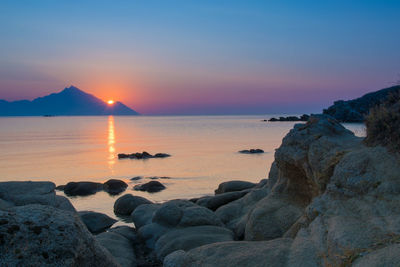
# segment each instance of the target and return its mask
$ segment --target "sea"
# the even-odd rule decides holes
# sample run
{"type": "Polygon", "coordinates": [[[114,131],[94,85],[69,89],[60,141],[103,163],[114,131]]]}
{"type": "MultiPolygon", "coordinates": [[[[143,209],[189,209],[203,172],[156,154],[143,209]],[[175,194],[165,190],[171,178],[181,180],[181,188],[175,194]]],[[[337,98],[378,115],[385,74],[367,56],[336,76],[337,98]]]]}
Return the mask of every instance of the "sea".
{"type": "MultiPolygon", "coordinates": [[[[110,179],[121,179],[129,185],[128,189],[119,196],[111,196],[104,192],[99,192],[94,195],[82,197],[68,197],[77,210],[90,210],[104,213],[114,218],[113,207],[115,200],[122,195],[128,193],[144,197],[156,203],[179,198],[193,198],[212,194],[221,182],[232,180],[241,180],[257,182],[268,177],[275,150],[280,146],[282,139],[297,122],[266,122],[262,120],[281,115],[259,115],[255,116],[118,116],[0,117],[0,181],[51,181],[58,185],[62,185],[72,181],[85,181],[104,182],[110,179]],[[166,190],[156,193],[150,193],[132,190],[135,185],[151,181],[155,177],[169,177],[157,180],[166,186],[166,190]],[[131,159],[118,159],[117,153],[131,153],[145,151],[152,153],[167,153],[172,156],[168,158],[155,158],[143,160],[131,159]],[[239,150],[258,148],[265,150],[264,154],[240,154],[239,150]],[[144,177],[139,180],[131,181],[132,177],[144,177]]],[[[365,126],[361,124],[343,124],[358,136],[365,136],[365,126]]],[[[64,192],[57,191],[60,196],[64,192]]]]}

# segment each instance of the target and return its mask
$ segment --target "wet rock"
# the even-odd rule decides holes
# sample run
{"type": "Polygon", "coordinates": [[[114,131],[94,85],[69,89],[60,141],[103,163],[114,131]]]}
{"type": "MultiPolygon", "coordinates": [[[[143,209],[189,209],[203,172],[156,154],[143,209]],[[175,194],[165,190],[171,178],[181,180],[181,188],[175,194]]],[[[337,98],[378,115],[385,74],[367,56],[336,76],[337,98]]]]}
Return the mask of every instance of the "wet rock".
{"type": "Polygon", "coordinates": [[[128,154],[124,154],[122,153],[118,154],[118,159],[124,159],[128,158],[133,159],[144,159],[157,158],[161,158],[170,157],[170,155],[165,153],[158,153],[154,155],[151,154],[145,151],[141,152],[143,153],[135,152],[137,153],[128,154]]]}
{"type": "Polygon", "coordinates": [[[134,181],[135,181],[143,179],[143,176],[137,176],[135,177],[134,177],[129,180],[134,181]]]}
{"type": "Polygon", "coordinates": [[[80,211],[78,213],[80,217],[83,222],[87,227],[90,232],[96,234],[104,231],[109,228],[115,223],[118,221],[110,217],[105,214],[100,213],[91,211],[80,211]]]}
{"type": "Polygon", "coordinates": [[[236,191],[240,191],[252,188],[256,186],[256,184],[251,182],[245,181],[233,180],[235,181],[230,181],[221,183],[215,191],[215,194],[219,194],[236,191]]]}
{"type": "Polygon", "coordinates": [[[239,151],[239,153],[246,154],[259,154],[264,153],[264,150],[260,149],[250,149],[248,150],[243,150],[239,151]]]}
{"type": "Polygon", "coordinates": [[[0,249],[1,253],[0,262],[0,266],[118,266],[111,255],[96,241],[81,221],[76,213],[66,211],[49,206],[35,204],[31,205],[17,206],[5,211],[0,210],[0,217],[2,221],[0,224],[0,249]]]}
{"type": "Polygon", "coordinates": [[[103,184],[104,191],[112,195],[116,195],[121,193],[126,190],[126,188],[129,186],[124,181],[115,179],[111,179],[109,180],[103,184]]]}
{"type": "Polygon", "coordinates": [[[130,194],[125,194],[127,195],[122,196],[115,201],[114,206],[114,213],[118,215],[129,215],[139,206],[143,204],[151,204],[152,202],[142,197],[138,196],[134,196],[130,194]]]}
{"type": "Polygon", "coordinates": [[[146,191],[150,193],[153,193],[161,191],[165,189],[166,188],[164,185],[157,181],[150,181],[150,182],[143,184],[141,184],[134,186],[134,190],[141,191],[146,191]]]}
{"type": "Polygon", "coordinates": [[[164,158],[172,156],[171,155],[164,153],[158,153],[153,156],[156,158],[164,158]]]}
{"type": "Polygon", "coordinates": [[[94,194],[102,190],[103,190],[103,184],[95,182],[70,182],[65,185],[64,189],[64,193],[69,196],[85,196],[94,194]]]}

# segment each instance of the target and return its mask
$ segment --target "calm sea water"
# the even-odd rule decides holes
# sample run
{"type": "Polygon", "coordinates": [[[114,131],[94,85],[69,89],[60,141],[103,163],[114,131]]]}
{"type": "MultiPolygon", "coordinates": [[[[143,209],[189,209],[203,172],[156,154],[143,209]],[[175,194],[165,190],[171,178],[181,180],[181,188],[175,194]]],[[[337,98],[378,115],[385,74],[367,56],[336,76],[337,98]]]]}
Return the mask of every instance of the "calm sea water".
{"type": "MultiPolygon", "coordinates": [[[[213,193],[218,184],[224,181],[239,179],[255,182],[267,177],[273,158],[275,149],[279,147],[282,139],[293,126],[294,122],[278,122],[270,123],[260,121],[273,116],[180,116],[162,117],[142,116],[138,117],[111,116],[107,117],[8,117],[0,118],[0,181],[19,180],[52,181],[57,185],[65,184],[70,181],[89,181],[104,182],[110,178],[121,179],[129,184],[129,188],[124,192],[142,196],[157,202],[178,198],[191,198],[213,193]],[[131,190],[135,184],[150,181],[148,177],[167,176],[171,179],[159,180],[168,188],[161,192],[152,194],[131,190]],[[118,160],[117,153],[130,153],[142,151],[153,153],[163,152],[173,155],[169,158],[141,160],[122,159],[118,160]],[[249,155],[237,153],[238,150],[261,147],[266,153],[259,155],[249,155]],[[130,181],[135,176],[146,177],[139,181],[130,181]]],[[[105,213],[113,217],[113,205],[116,198],[101,191],[94,196],[69,198],[78,210],[92,210],[105,213]]],[[[364,133],[364,126],[360,124],[349,124],[345,126],[361,137],[364,133]]]]}

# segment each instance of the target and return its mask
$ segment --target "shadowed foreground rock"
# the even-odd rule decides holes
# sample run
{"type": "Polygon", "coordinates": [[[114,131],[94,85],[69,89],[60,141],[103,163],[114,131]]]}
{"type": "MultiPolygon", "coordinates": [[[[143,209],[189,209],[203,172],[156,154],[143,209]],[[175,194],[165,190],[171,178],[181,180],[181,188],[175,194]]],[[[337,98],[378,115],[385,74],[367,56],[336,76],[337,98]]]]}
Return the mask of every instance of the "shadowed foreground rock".
{"type": "Polygon", "coordinates": [[[104,248],[99,245],[80,220],[77,214],[52,207],[37,204],[14,207],[5,211],[0,209],[0,252],[1,250],[0,263],[1,266],[118,266],[110,254],[104,248]]]}

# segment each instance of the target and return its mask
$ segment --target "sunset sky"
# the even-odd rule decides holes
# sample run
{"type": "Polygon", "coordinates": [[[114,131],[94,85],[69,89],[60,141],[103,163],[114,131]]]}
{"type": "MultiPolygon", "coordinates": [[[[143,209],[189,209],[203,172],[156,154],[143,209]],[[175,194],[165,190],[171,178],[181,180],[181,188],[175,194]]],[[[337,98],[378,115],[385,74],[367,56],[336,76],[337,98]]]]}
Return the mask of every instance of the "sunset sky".
{"type": "Polygon", "coordinates": [[[317,112],[338,99],[348,99],[389,86],[400,79],[400,0],[310,1],[187,0],[175,1],[160,0],[124,1],[61,1],[47,0],[13,1],[1,0],[0,5],[0,99],[12,100],[31,99],[61,90],[71,84],[104,100],[119,100],[143,114],[245,114],[317,112]]]}

